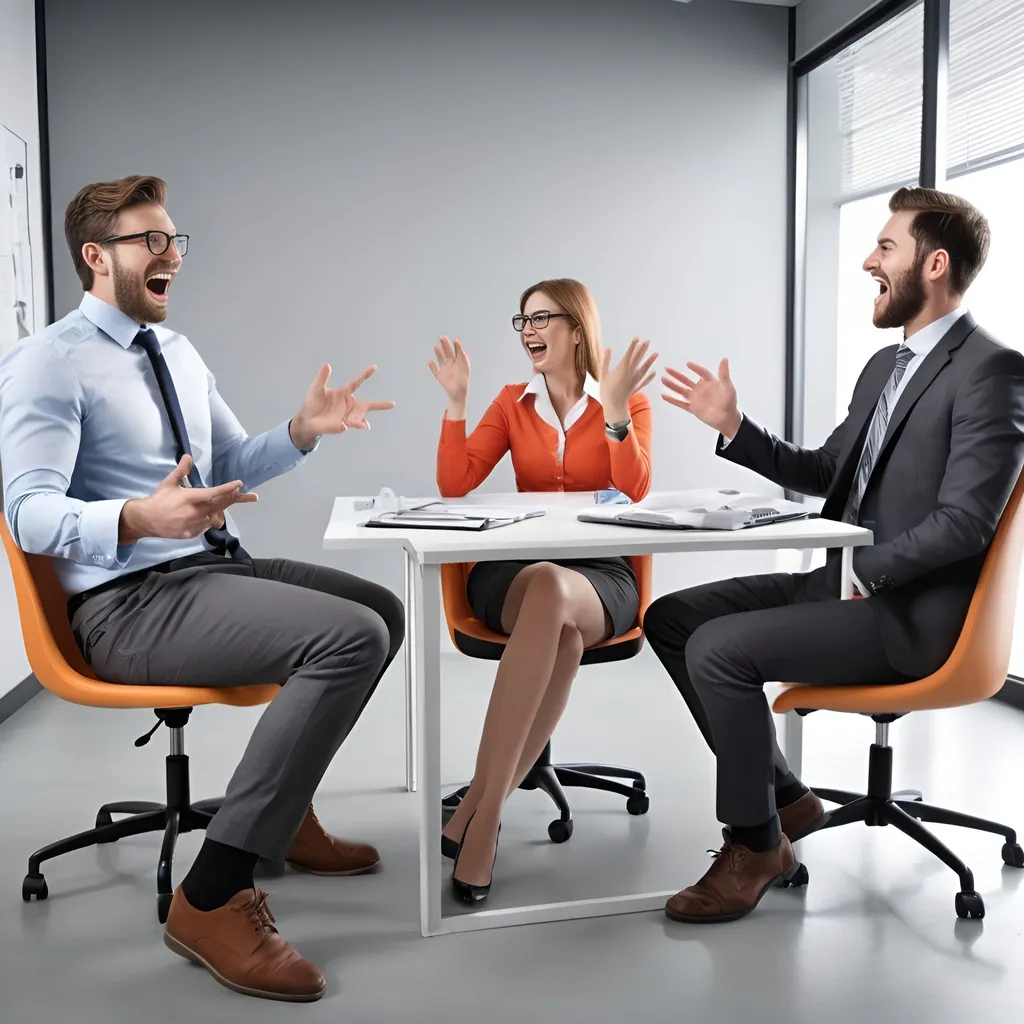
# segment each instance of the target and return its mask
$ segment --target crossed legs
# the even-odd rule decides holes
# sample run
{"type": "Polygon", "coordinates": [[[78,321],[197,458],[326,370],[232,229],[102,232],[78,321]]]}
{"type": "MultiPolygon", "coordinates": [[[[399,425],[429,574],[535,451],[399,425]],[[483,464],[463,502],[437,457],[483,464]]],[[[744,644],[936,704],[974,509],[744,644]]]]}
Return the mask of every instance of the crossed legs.
{"type": "Polygon", "coordinates": [[[613,627],[593,586],[583,575],[571,569],[543,562],[524,567],[511,583],[502,610],[502,626],[510,638],[500,662],[485,719],[472,783],[443,832],[448,837],[463,844],[458,863],[459,879],[471,885],[487,885],[492,870],[502,809],[507,797],[517,788],[547,744],[564,710],[584,649],[609,637],[613,627]]]}

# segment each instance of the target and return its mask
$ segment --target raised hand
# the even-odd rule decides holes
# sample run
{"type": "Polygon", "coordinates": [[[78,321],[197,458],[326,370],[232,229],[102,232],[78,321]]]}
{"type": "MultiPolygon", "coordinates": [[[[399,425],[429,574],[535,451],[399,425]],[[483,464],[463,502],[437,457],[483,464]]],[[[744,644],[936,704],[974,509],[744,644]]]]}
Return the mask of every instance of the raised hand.
{"type": "Polygon", "coordinates": [[[661,395],[665,401],[689,412],[702,422],[718,431],[730,441],[742,424],[742,415],[739,410],[736,390],[730,377],[728,359],[723,358],[720,363],[717,376],[701,365],[691,362],[685,364],[697,379],[692,378],[677,370],[667,367],[661,382],[668,391],[661,395]]]}
{"type": "Polygon", "coordinates": [[[471,376],[471,367],[469,357],[458,338],[451,345],[447,337],[442,336],[434,347],[435,360],[431,360],[428,365],[432,373],[448,394],[449,400],[449,413],[451,418],[464,419],[471,376]]]}
{"type": "Polygon", "coordinates": [[[631,396],[649,384],[656,377],[652,368],[658,357],[657,351],[648,357],[647,353],[650,343],[647,339],[642,342],[634,336],[620,362],[611,370],[611,350],[606,348],[603,352],[600,386],[600,400],[605,412],[606,422],[613,423],[629,419],[628,403],[631,396]]]}
{"type": "Polygon", "coordinates": [[[305,396],[299,412],[291,421],[290,429],[292,440],[300,450],[308,450],[315,442],[315,438],[324,434],[340,434],[350,428],[369,430],[368,413],[393,409],[394,401],[363,401],[355,395],[356,390],[373,375],[377,368],[373,364],[348,383],[340,388],[329,388],[328,383],[331,373],[331,366],[325,363],[320,369],[305,396]]]}
{"type": "Polygon", "coordinates": [[[242,491],[242,481],[237,480],[213,487],[195,488],[183,485],[192,466],[191,456],[184,455],[175,468],[155,489],[149,497],[127,501],[122,509],[119,525],[119,544],[132,544],[145,537],[188,539],[198,537],[211,527],[224,525],[224,511],[233,504],[255,502],[258,495],[242,491]]]}

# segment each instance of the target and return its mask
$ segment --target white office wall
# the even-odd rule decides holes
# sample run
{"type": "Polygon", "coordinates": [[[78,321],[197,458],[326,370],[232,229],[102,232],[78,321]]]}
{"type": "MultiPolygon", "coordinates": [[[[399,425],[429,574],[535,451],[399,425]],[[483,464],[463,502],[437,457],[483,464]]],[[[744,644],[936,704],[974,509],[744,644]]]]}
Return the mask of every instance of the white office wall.
{"type": "MultiPolygon", "coordinates": [[[[747,410],[768,426],[783,427],[784,381],[786,9],[762,5],[654,0],[517,0],[516,4],[398,0],[382,4],[182,0],[170,6],[50,0],[46,5],[57,315],[78,303],[81,294],[59,232],[66,202],[87,181],[130,173],[155,172],[169,180],[169,208],[178,229],[192,234],[185,269],[171,293],[172,324],[192,338],[217,376],[220,389],[251,432],[290,416],[320,362],[329,359],[341,379],[376,361],[380,368],[364,393],[397,400],[397,410],[374,418],[372,432],[326,439],[308,465],[260,489],[260,502],[238,514],[250,550],[338,564],[402,590],[398,560],[372,555],[338,558],[321,552],[320,535],[334,494],[376,492],[384,483],[406,494],[433,492],[436,442],[445,399],[426,368],[432,343],[442,332],[465,340],[475,368],[469,415],[475,420],[504,383],[525,379],[530,371],[509,323],[522,287],[549,275],[580,277],[596,295],[606,340],[619,354],[633,334],[650,337],[671,364],[730,356],[747,410]],[[125,55],[117,77],[88,90],[98,55],[125,55]]],[[[660,489],[751,479],[714,456],[712,433],[658,400],[655,390],[654,483],[660,489]]],[[[710,557],[659,561],[655,583],[660,592],[689,581],[771,564],[710,557]]],[[[492,490],[514,486],[507,461],[486,485],[492,490]]]]}
{"type": "Polygon", "coordinates": [[[796,58],[798,59],[842,30],[858,17],[877,6],[883,0],[801,0],[796,9],[796,58]]]}
{"type": "MultiPolygon", "coordinates": [[[[37,329],[45,324],[46,281],[43,245],[36,65],[35,13],[33,0],[0,0],[0,123],[26,142],[29,164],[27,170],[30,228],[33,257],[33,286],[37,329]]],[[[0,652],[0,699],[30,672],[25,655],[13,587],[6,559],[0,559],[0,652]]]]}

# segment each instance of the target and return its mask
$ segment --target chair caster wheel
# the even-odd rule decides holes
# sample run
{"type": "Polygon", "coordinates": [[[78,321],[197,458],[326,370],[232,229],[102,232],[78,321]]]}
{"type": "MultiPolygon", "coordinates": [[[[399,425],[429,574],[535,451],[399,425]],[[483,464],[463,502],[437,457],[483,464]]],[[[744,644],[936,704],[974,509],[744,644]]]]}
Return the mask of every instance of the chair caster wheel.
{"type": "Polygon", "coordinates": [[[955,902],[955,907],[958,918],[982,919],[985,915],[985,907],[981,896],[976,892],[961,892],[956,895],[955,902]]]}
{"type": "Polygon", "coordinates": [[[548,834],[550,839],[553,843],[560,844],[565,842],[570,838],[573,833],[573,820],[563,821],[557,818],[548,825],[548,834]]]}
{"type": "Polygon", "coordinates": [[[40,901],[48,899],[48,888],[43,874],[34,874],[28,873],[23,880],[22,897],[24,902],[31,902],[33,897],[40,901]]]}
{"type": "Polygon", "coordinates": [[[637,816],[643,815],[647,813],[649,809],[650,803],[649,797],[644,793],[638,793],[627,799],[626,807],[627,811],[630,815],[637,816]]]}
{"type": "Polygon", "coordinates": [[[797,888],[806,886],[809,882],[809,874],[806,865],[801,862],[790,877],[781,879],[777,884],[777,888],[797,888]]]}
{"type": "Polygon", "coordinates": [[[166,923],[172,899],[172,894],[168,893],[158,893],[157,900],[158,919],[161,924],[166,923]]]}
{"type": "Polygon", "coordinates": [[[1002,849],[1002,857],[1004,864],[1013,867],[1020,868],[1024,868],[1024,849],[1018,844],[1005,843],[1002,849]]]}
{"type": "Polygon", "coordinates": [[[451,810],[457,808],[468,790],[468,786],[465,786],[443,798],[441,802],[443,808],[451,810]]]}

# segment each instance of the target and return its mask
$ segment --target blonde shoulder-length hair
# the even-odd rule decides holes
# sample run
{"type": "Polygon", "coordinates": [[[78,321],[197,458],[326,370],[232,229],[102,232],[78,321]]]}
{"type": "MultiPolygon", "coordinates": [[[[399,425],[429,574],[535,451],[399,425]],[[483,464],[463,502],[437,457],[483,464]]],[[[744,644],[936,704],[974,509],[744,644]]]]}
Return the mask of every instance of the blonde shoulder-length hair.
{"type": "Polygon", "coordinates": [[[543,292],[561,307],[562,311],[572,317],[574,324],[581,332],[582,337],[575,350],[575,366],[579,377],[582,382],[588,372],[596,381],[600,379],[602,355],[600,325],[598,313],[593,297],[585,285],[573,279],[562,278],[546,280],[533,285],[524,291],[520,300],[520,313],[524,312],[526,302],[535,292],[543,292]]]}

